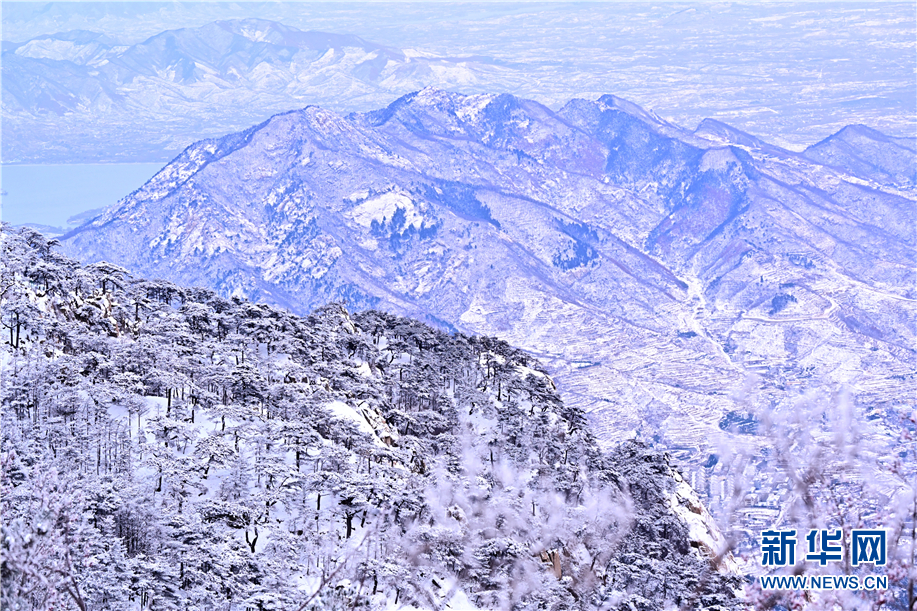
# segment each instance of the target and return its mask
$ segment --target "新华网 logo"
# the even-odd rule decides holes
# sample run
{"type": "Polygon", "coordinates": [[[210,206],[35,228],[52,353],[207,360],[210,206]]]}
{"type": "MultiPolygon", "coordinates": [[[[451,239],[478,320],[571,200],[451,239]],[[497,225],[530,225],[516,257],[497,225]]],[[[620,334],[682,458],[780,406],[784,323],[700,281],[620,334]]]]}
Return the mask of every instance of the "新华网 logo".
{"type": "MultiPolygon", "coordinates": [[[[849,563],[854,567],[869,565],[880,567],[887,565],[887,531],[883,529],[853,529],[850,533],[846,550],[842,529],[810,529],[804,539],[806,547],[804,561],[816,562],[823,567],[830,563],[843,562],[845,551],[849,550],[849,563]]],[[[812,590],[873,590],[888,589],[888,575],[767,575],[760,578],[761,587],[766,590],[780,589],[812,590]]],[[[796,548],[799,543],[796,529],[763,531],[761,535],[761,564],[766,567],[794,566],[796,562],[796,548]]]]}

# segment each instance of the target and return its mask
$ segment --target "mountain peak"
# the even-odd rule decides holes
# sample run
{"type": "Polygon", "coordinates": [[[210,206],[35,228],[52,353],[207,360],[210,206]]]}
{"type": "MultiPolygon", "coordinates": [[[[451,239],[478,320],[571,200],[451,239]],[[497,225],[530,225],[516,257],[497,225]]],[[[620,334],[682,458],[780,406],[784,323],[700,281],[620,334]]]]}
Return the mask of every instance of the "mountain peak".
{"type": "Polygon", "coordinates": [[[852,124],[846,126],[819,142],[809,147],[807,150],[815,149],[830,142],[834,142],[838,141],[853,144],[871,142],[877,142],[888,143],[893,142],[898,145],[913,149],[914,138],[896,138],[888,136],[877,130],[862,124],[852,124]],[[910,143],[910,148],[906,145],[910,143]]]}
{"type": "Polygon", "coordinates": [[[656,125],[670,127],[674,127],[655,113],[647,110],[637,104],[611,94],[605,94],[598,99],[598,103],[602,110],[613,109],[619,110],[646,123],[656,125]]]}
{"type": "Polygon", "coordinates": [[[917,141],[913,138],[900,138],[888,136],[870,127],[859,124],[853,124],[845,127],[821,141],[807,148],[802,154],[806,158],[841,170],[862,178],[875,179],[881,182],[910,186],[917,185],[917,165],[915,165],[915,152],[917,152],[917,141]]]}
{"type": "Polygon", "coordinates": [[[715,119],[709,118],[704,118],[693,133],[698,136],[711,141],[721,144],[736,145],[754,149],[760,149],[766,147],[771,147],[756,137],[715,119]]]}
{"type": "Polygon", "coordinates": [[[460,134],[470,135],[479,131],[478,126],[493,104],[518,105],[516,98],[507,94],[463,94],[444,90],[436,87],[429,86],[419,90],[402,96],[383,109],[353,116],[364,116],[370,125],[378,128],[395,120],[406,128],[415,133],[460,134]]]}

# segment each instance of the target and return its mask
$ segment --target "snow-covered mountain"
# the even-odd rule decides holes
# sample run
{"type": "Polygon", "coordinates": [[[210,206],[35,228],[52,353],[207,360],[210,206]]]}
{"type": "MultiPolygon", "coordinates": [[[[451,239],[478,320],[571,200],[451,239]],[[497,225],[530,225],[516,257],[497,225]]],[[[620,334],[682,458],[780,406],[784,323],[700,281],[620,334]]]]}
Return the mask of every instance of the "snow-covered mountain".
{"type": "MultiPolygon", "coordinates": [[[[694,132],[683,130],[622,99],[572,100],[556,113],[537,103],[507,95],[466,96],[425,88],[375,112],[342,116],[315,106],[281,114],[245,131],[190,146],[141,189],[63,239],[65,248],[85,261],[107,260],[148,276],[199,285],[304,312],[335,299],[353,308],[379,308],[467,332],[497,336],[538,356],[549,367],[567,401],[587,411],[603,444],[634,434],[658,439],[697,464],[707,463],[720,429],[751,434],[765,410],[790,408],[805,393],[832,394],[846,387],[857,405],[882,420],[914,395],[915,143],[854,126],[800,154],[790,153],[718,122],[706,121],[694,132]]],[[[699,468],[698,477],[719,477],[699,468]]]]}

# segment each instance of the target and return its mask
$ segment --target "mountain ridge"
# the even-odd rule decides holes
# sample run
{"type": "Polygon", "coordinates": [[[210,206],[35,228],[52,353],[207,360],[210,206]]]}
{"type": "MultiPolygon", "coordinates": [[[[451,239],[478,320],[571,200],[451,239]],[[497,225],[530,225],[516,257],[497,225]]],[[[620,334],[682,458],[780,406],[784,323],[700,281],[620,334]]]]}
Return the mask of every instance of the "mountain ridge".
{"type": "Polygon", "coordinates": [[[724,144],[667,124],[613,98],[572,102],[556,113],[537,103],[502,95],[463,96],[430,88],[402,97],[380,111],[342,116],[314,106],[281,114],[240,134],[191,146],[141,189],[62,240],[68,250],[86,260],[103,258],[146,273],[270,301],[302,312],[330,300],[347,299],[353,308],[383,308],[465,331],[498,335],[545,358],[564,392],[590,413],[604,444],[647,427],[703,463],[725,414],[747,410],[733,393],[749,375],[765,374],[755,408],[790,402],[795,388],[835,388],[852,380],[847,362],[862,362],[860,400],[895,406],[903,396],[889,376],[910,372],[911,315],[914,242],[908,214],[913,208],[913,191],[906,185],[883,185],[879,175],[866,185],[850,174],[776,147],[724,144]]]}

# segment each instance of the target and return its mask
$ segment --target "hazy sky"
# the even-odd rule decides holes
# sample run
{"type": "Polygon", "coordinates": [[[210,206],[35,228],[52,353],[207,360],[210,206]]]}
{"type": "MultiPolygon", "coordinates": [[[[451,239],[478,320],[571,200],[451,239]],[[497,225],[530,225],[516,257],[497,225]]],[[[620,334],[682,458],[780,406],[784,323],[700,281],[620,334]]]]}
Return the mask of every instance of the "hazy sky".
{"type": "MultiPolygon", "coordinates": [[[[88,2],[38,3],[2,2],[3,40],[20,42],[39,35],[75,29],[97,30],[124,44],[133,44],[166,29],[199,26],[218,19],[257,17],[276,20],[301,29],[353,34],[380,44],[444,56],[480,55],[505,63],[513,72],[505,83],[478,82],[467,86],[467,91],[499,90],[533,98],[556,107],[572,97],[593,97],[609,92],[629,99],[690,128],[706,116],[720,119],[784,145],[797,148],[813,143],[845,125],[859,122],[898,135],[913,134],[917,109],[917,45],[917,21],[913,3],[839,2],[714,3],[618,2],[353,3],[345,2],[216,3],[88,2]]],[[[334,101],[320,101],[334,108],[334,101]]],[[[378,107],[374,99],[365,105],[378,107]]]]}

